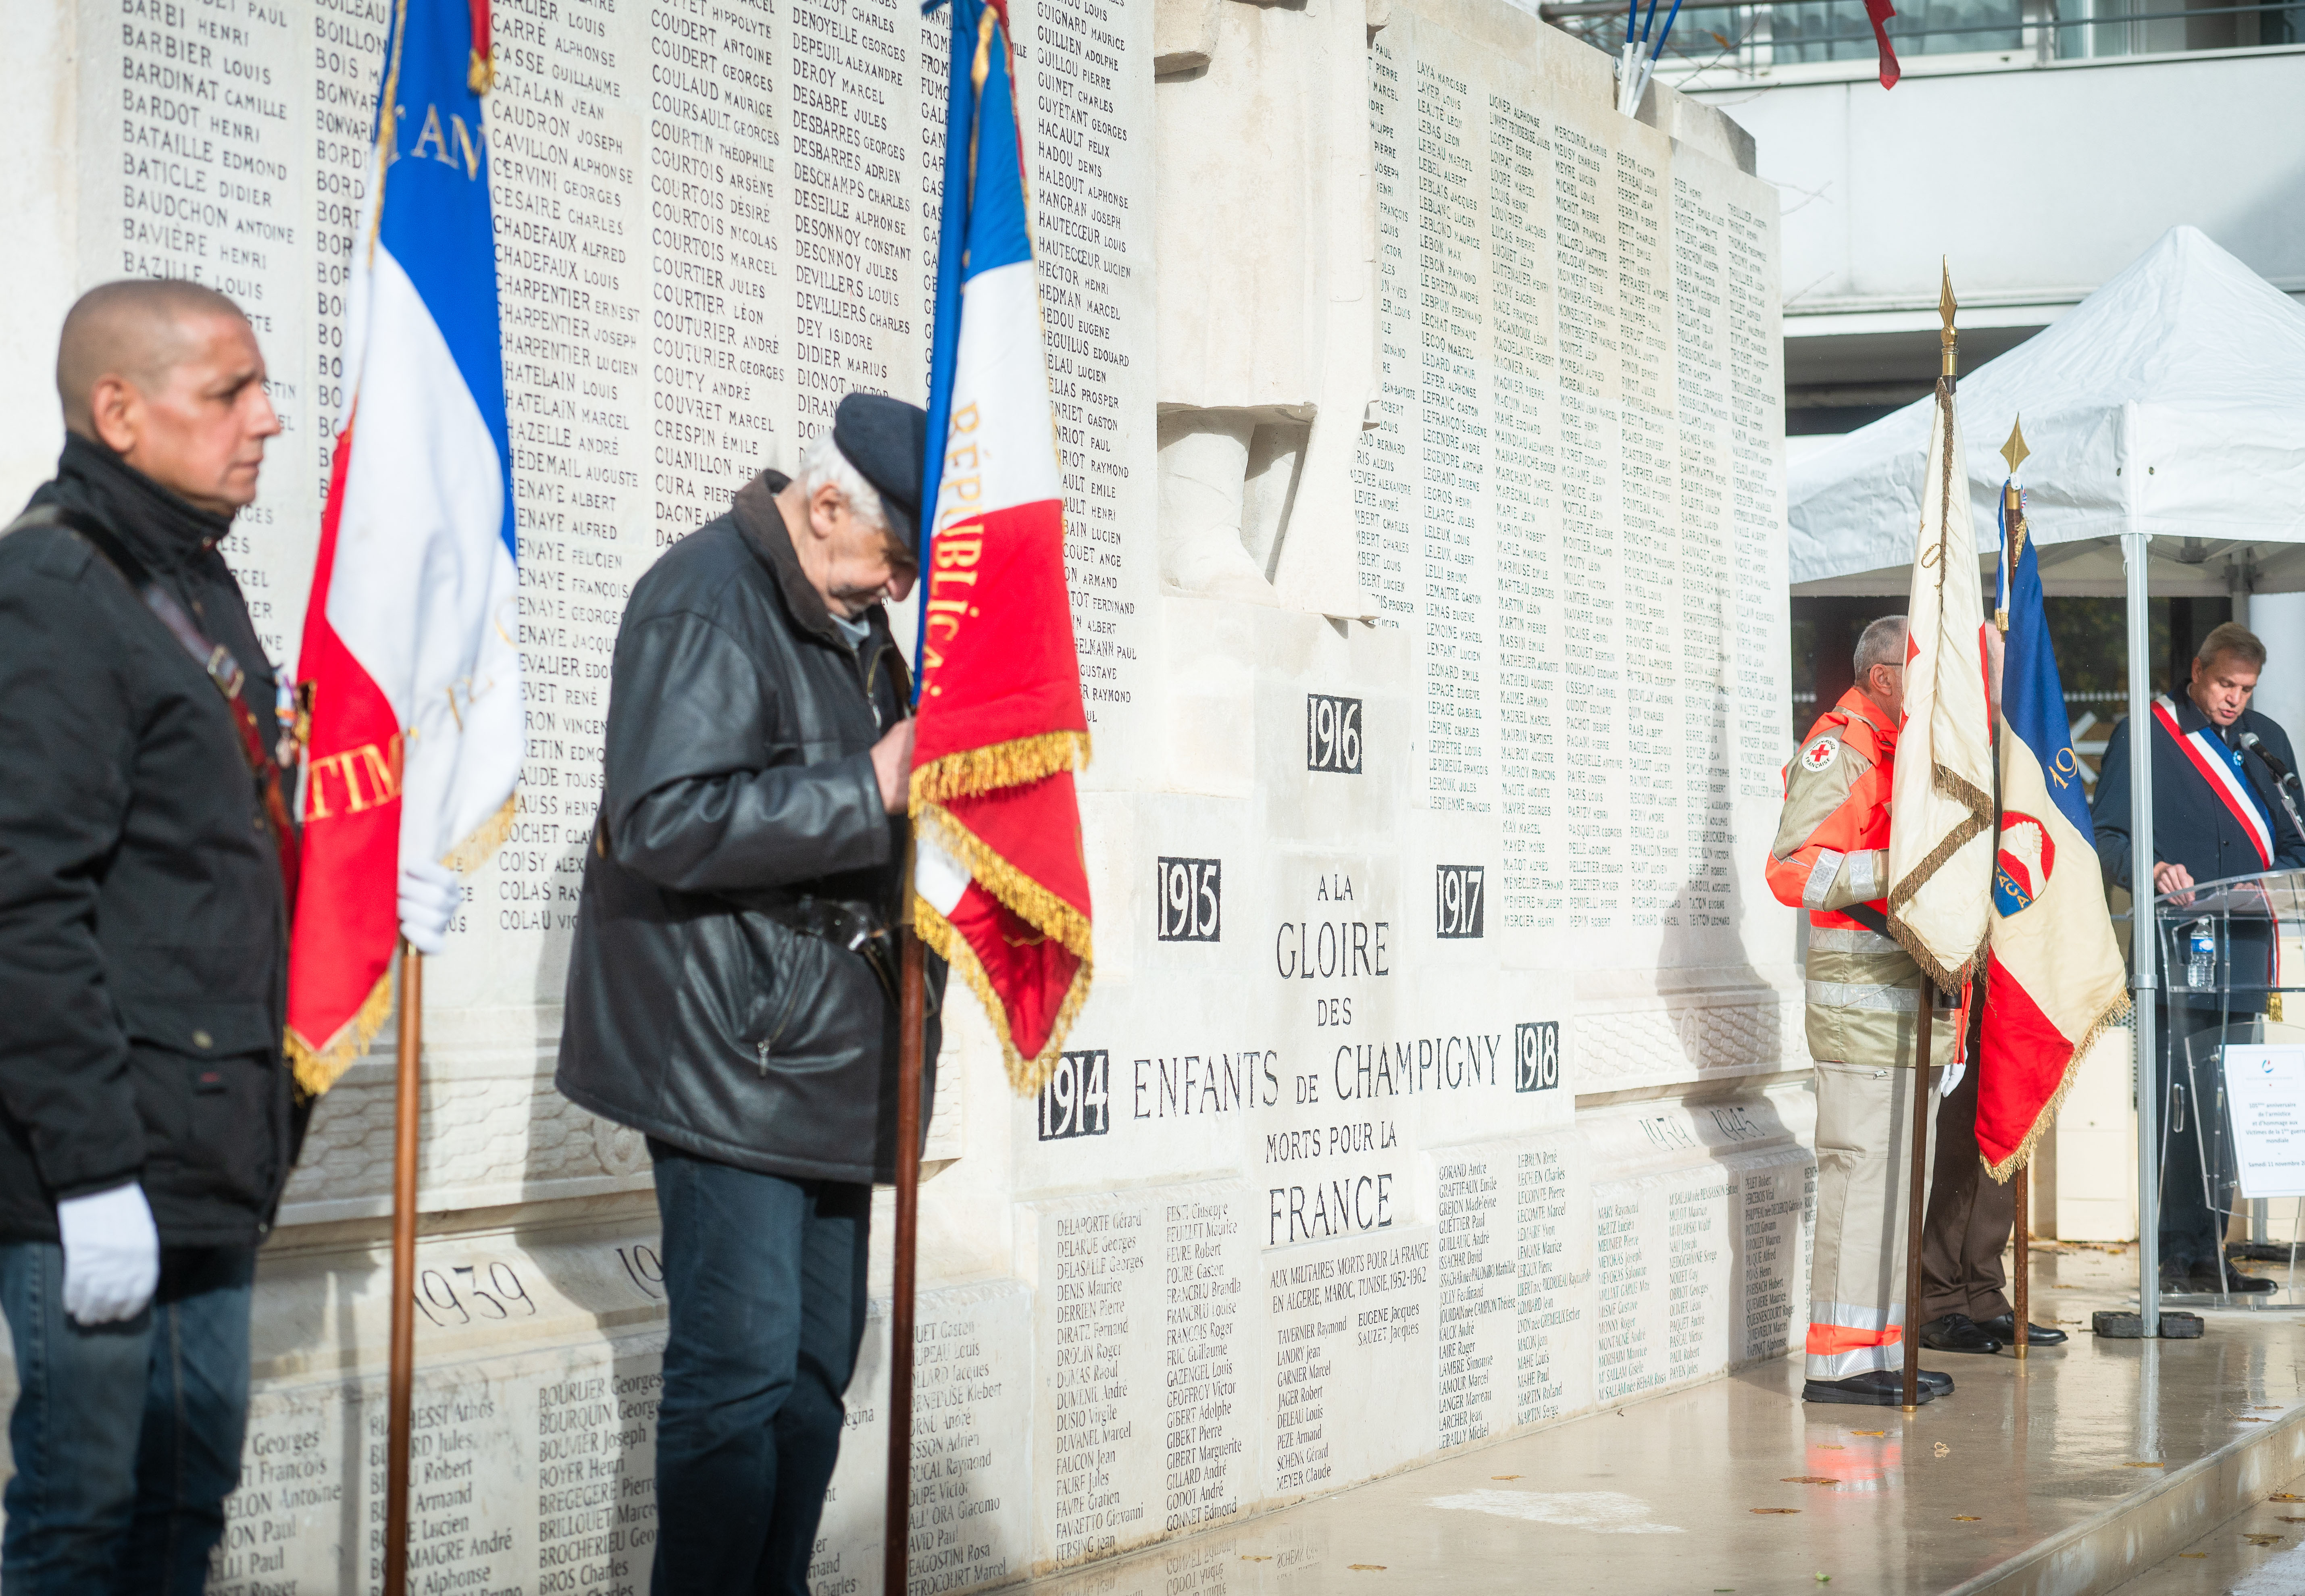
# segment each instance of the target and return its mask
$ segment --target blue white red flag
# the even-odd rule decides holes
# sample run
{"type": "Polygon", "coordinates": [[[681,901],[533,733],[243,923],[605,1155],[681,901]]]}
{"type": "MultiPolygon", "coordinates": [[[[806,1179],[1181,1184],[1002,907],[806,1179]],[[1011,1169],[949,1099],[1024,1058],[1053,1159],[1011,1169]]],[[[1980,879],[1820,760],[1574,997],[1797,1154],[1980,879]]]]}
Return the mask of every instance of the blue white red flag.
{"type": "Polygon", "coordinates": [[[343,406],[297,675],[310,693],[310,732],[302,798],[302,890],[291,946],[288,1043],[302,1083],[324,1091],[368,1043],[389,1009],[387,972],[397,938],[397,887],[403,857],[472,869],[506,835],[525,745],[518,653],[516,548],[482,95],[489,82],[487,0],[396,0],[375,120],[369,206],[352,256],[343,406]]]}
{"type": "Polygon", "coordinates": [[[1981,1031],[1977,1133],[1981,1158],[1995,1179],[2004,1182],[2025,1165],[2084,1057],[2093,1047],[2127,1048],[2115,1028],[2129,1011],[2122,954],[2109,917],[2088,807],[2048,630],[2037,565],[2013,485],[2003,493],[2006,631],[2001,713],[2001,811],[1995,858],[1986,989],[1981,1031]]]}
{"type": "Polygon", "coordinates": [[[917,737],[909,794],[916,838],[914,928],[975,989],[1001,1042],[1013,1084],[1034,1091],[1051,1071],[1092,981],[1091,911],[1074,773],[1090,751],[1064,564],[1064,512],[1032,247],[1005,0],[953,0],[951,74],[923,502],[917,737]]]}

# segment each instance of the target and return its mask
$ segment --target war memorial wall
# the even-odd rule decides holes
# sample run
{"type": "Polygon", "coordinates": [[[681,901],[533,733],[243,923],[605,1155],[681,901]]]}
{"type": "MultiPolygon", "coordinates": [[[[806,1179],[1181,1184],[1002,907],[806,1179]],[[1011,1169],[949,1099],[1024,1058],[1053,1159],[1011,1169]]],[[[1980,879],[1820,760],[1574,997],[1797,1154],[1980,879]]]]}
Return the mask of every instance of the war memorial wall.
{"type": "MultiPolygon", "coordinates": [[[[1801,1334],[1814,1176],[1790,921],[1759,879],[1788,745],[1777,202],[1733,125],[1663,89],[1620,117],[1605,59],[1496,0],[1266,9],[1219,0],[1014,0],[1016,53],[1064,484],[1074,620],[1097,751],[1082,799],[1097,918],[1097,987],[1048,1090],[1017,1101],[968,998],[954,998],[924,1189],[909,1556],[917,1592],[990,1586],[1190,1532],[1781,1352],[1801,1334]],[[1206,485],[1195,439],[1235,449],[1233,575],[1199,581],[1166,521],[1206,485]],[[1289,72],[1245,140],[1202,115],[1247,72],[1289,72]],[[1297,361],[1297,390],[1228,388],[1227,359],[1255,382],[1297,361]]],[[[622,603],[652,559],[763,466],[787,466],[851,387],[921,396],[938,205],[947,22],[900,0],[496,0],[498,78],[483,130],[410,117],[408,158],[490,163],[517,511],[529,746],[517,824],[428,971],[413,1586],[435,1592],[638,1592],[647,1585],[663,1277],[644,1146],[550,1090],[562,986],[622,603]]],[[[58,434],[46,368],[72,294],[118,275],[187,275],[232,293],[259,328],[285,432],[228,548],[268,650],[293,656],[343,384],[344,278],[361,212],[388,0],[47,0],[25,8],[1,122],[34,160],[4,178],[15,326],[0,337],[10,493],[38,481],[58,434]]],[[[259,1281],[257,1390],[244,1475],[210,1588],[227,1596],[373,1589],[380,1565],[391,1035],[323,1101],[259,1281]]],[[[875,1308],[811,1583],[820,1596],[878,1588],[887,1430],[887,1205],[875,1232],[875,1308]]]]}

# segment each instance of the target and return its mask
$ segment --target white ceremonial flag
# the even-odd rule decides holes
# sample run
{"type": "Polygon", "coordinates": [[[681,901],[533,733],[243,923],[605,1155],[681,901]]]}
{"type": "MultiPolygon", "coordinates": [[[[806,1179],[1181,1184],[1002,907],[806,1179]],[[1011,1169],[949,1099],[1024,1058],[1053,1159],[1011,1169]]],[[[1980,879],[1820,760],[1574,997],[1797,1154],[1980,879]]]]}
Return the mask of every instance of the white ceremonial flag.
{"type": "MultiPolygon", "coordinates": [[[[1909,634],[1904,687],[1904,725],[1896,748],[1888,863],[1891,930],[1943,991],[1956,993],[1969,981],[1987,938],[1994,853],[1993,772],[1981,590],[1965,463],[1954,412],[1952,382],[1942,379],[1926,475],[1909,610],[1909,634]]],[[[1944,299],[1949,330],[1952,306],[1949,285],[1944,299]]]]}

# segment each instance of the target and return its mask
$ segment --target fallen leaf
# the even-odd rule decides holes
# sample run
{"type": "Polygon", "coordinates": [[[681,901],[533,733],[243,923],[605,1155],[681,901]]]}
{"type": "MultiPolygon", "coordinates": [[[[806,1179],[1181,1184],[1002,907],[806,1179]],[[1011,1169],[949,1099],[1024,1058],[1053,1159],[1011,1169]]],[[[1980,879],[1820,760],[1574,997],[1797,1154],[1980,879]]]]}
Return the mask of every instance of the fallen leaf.
{"type": "Polygon", "coordinates": [[[1784,1507],[1756,1507],[1748,1510],[1752,1515],[1797,1515],[1800,1510],[1784,1507]]]}
{"type": "Polygon", "coordinates": [[[2237,1422],[2246,1422],[2267,1423],[2274,1421],[2259,1417],[2242,1415],[2238,1418],[2237,1422]]]}
{"type": "Polygon", "coordinates": [[[2305,1523],[2305,1517],[2301,1517],[2283,1515],[2279,1518],[2279,1522],[2291,1523],[2305,1523]]]}
{"type": "Polygon", "coordinates": [[[1978,1515],[1954,1515],[1954,1522],[1982,1522],[1981,1518],[1978,1515]]]}
{"type": "Polygon", "coordinates": [[[2276,1534],[2248,1533],[2243,1537],[2252,1544],[2260,1547],[2277,1546],[2283,1543],[2285,1537],[2276,1534]]]}
{"type": "Polygon", "coordinates": [[[1348,1566],[1350,1569],[1359,1571],[1384,1571],[1388,1566],[1357,1563],[1348,1566]]]}
{"type": "Polygon", "coordinates": [[[1839,1482],[1836,1477],[1809,1475],[1784,1477],[1782,1482],[1819,1485],[1833,1485],[1839,1482]]]}
{"type": "Polygon", "coordinates": [[[2274,1492],[2267,1499],[2273,1501],[2286,1502],[2297,1502],[2305,1501],[2305,1495],[2285,1492],[2274,1492]]]}
{"type": "Polygon", "coordinates": [[[1241,1560],[1255,1561],[1258,1562],[1274,1560],[1272,1555],[1256,1556],[1248,1554],[1241,1554],[1241,1560]]]}
{"type": "Polygon", "coordinates": [[[2124,1463],[2122,1466],[2144,1469],[2157,1469],[2165,1468],[2165,1463],[2159,1461],[2132,1461],[2124,1463]]]}
{"type": "Polygon", "coordinates": [[[2208,1554],[2203,1553],[2181,1553],[2177,1555],[2182,1558],[2204,1559],[2207,1558],[2208,1554]]]}
{"type": "Polygon", "coordinates": [[[1865,1437],[1885,1437],[1885,1430],[1873,1430],[1871,1431],[1854,1431],[1850,1432],[1853,1436],[1865,1437]]]}
{"type": "Polygon", "coordinates": [[[1499,1474],[1491,1476],[1492,1480],[1501,1481],[1508,1481],[1516,1480],[1523,1476],[1517,1474],[1499,1474]]]}
{"type": "Polygon", "coordinates": [[[1816,1449],[1847,1449],[1843,1445],[1818,1443],[1816,1449]]]}

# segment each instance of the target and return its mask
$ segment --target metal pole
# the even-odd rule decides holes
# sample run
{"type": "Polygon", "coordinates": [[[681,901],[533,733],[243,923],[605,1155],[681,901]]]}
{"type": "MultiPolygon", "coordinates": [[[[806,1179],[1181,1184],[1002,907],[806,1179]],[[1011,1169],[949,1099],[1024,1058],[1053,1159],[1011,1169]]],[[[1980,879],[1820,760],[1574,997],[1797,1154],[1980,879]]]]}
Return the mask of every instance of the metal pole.
{"type": "Polygon", "coordinates": [[[2132,990],[2139,1151],[2138,1261],[2141,1335],[2149,1339],[2158,1336],[2157,1158],[2159,1138],[2155,994],[2158,987],[2157,941],[2153,906],[2156,853],[2153,822],[2151,687],[2149,678],[2150,623],[2148,578],[2148,535],[2129,531],[2122,536],[2126,579],[2132,900],[2132,990]]]}
{"type": "Polygon", "coordinates": [[[891,1345],[883,1596],[906,1596],[907,1587],[914,1345],[915,1263],[918,1184],[920,1167],[924,1001],[924,968],[922,944],[908,925],[901,930],[900,1037],[895,1184],[894,1282],[891,1312],[891,1345]]]}
{"type": "Polygon", "coordinates": [[[1933,1019],[1936,993],[1933,983],[1925,973],[1920,981],[1920,1001],[1917,1028],[1908,1233],[1906,1238],[1906,1291],[1902,1339],[1904,1351],[1902,1403],[1905,1412],[1913,1413],[1918,1405],[1919,1347],[1917,1323],[1922,1292],[1921,1242],[1925,1214],[1925,1188],[1928,1133],[1929,1070],[1931,1058],[1933,1019]]]}
{"type": "Polygon", "coordinates": [[[404,940],[400,944],[392,1238],[392,1299],[389,1357],[387,1481],[384,1542],[383,1596],[405,1596],[409,1546],[408,1500],[409,1497],[414,1311],[418,1151],[421,1114],[421,955],[404,940]]]}
{"type": "Polygon", "coordinates": [[[2015,1184],[2013,1224],[2015,1289],[2013,1302],[2014,1336],[2013,1356],[2020,1362],[2027,1358],[2029,1337],[2029,1191],[2032,1171],[2029,1166],[2020,1168],[2012,1177],[2015,1184]]]}

